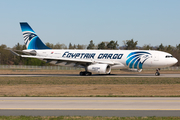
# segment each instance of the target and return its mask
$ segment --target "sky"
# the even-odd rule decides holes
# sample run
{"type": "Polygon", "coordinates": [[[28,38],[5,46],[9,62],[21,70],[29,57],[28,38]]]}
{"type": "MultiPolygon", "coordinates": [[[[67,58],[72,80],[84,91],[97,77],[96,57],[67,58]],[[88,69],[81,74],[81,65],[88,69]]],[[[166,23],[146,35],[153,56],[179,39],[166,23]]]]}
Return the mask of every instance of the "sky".
{"type": "Polygon", "coordinates": [[[5,44],[9,47],[14,47],[17,43],[24,44],[22,33],[20,27],[19,22],[28,22],[33,29],[44,43],[50,42],[54,44],[58,43],[62,44],[69,45],[69,43],[76,44],[81,44],[88,45],[92,39],[96,45],[103,41],[112,41],[110,40],[118,41],[119,46],[123,46],[123,41],[133,39],[134,41],[138,41],[138,46],[149,45],[154,46],[158,46],[162,43],[164,45],[170,45],[175,46],[180,44],[180,0],[0,0],[0,45],[5,44]]]}

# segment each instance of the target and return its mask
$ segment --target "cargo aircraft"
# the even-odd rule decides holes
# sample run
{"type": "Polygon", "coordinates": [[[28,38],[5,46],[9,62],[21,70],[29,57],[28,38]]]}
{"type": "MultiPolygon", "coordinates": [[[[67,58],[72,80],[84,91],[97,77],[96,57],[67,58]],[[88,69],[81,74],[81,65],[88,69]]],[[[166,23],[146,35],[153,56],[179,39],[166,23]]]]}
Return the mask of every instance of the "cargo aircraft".
{"type": "Polygon", "coordinates": [[[28,49],[21,51],[27,55],[20,55],[14,51],[10,50],[16,55],[26,58],[36,58],[56,65],[65,66],[69,66],[80,67],[85,68],[85,71],[79,73],[81,76],[86,75],[92,75],[92,73],[99,74],[109,74],[111,73],[111,69],[116,69],[134,71],[140,72],[143,70],[141,69],[155,68],[156,70],[155,75],[158,76],[160,75],[160,71],[159,73],[160,68],[168,67],[173,65],[177,63],[179,61],[170,54],[165,52],[153,50],[86,50],[82,50],[58,49],[52,49],[46,46],[37,35],[27,22],[20,22],[21,27],[25,45],[28,49]]]}

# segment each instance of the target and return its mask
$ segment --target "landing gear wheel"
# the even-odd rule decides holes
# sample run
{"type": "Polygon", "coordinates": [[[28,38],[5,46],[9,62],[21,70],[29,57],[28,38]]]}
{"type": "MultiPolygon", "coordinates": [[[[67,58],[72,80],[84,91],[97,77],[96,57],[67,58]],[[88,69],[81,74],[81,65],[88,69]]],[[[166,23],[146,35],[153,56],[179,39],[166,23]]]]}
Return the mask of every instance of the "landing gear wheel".
{"type": "Polygon", "coordinates": [[[80,72],[79,75],[82,76],[86,74],[84,72],[80,72]]]}
{"type": "Polygon", "coordinates": [[[160,74],[161,73],[157,72],[156,71],[155,76],[159,76],[160,74]]]}
{"type": "Polygon", "coordinates": [[[85,76],[89,76],[89,73],[87,72],[85,72],[85,76]]]}
{"type": "Polygon", "coordinates": [[[82,76],[91,76],[92,74],[93,73],[89,72],[83,71],[85,72],[80,72],[79,75],[82,76]]]}
{"type": "Polygon", "coordinates": [[[160,68],[156,69],[156,71],[155,76],[159,76],[160,75],[159,70],[160,72],[160,68]]]}

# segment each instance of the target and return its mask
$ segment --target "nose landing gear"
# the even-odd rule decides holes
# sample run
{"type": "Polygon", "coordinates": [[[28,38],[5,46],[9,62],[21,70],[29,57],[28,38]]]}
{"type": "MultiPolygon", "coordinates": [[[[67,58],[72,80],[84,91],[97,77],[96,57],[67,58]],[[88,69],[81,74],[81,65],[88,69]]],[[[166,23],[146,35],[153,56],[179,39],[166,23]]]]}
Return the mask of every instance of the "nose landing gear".
{"type": "Polygon", "coordinates": [[[157,68],[156,71],[155,76],[160,76],[160,71],[159,73],[160,69],[161,68],[157,68]]]}

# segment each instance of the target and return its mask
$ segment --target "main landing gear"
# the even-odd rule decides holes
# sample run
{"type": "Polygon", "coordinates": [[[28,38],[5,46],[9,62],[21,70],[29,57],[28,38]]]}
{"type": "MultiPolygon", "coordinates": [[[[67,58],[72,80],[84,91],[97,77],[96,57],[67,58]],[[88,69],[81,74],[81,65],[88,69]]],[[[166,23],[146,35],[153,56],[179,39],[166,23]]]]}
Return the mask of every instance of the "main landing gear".
{"type": "Polygon", "coordinates": [[[156,71],[155,76],[160,76],[160,71],[159,73],[160,69],[161,68],[157,68],[156,71]]]}
{"type": "Polygon", "coordinates": [[[82,76],[91,76],[93,74],[91,72],[83,71],[85,72],[80,72],[79,75],[82,76]]]}

